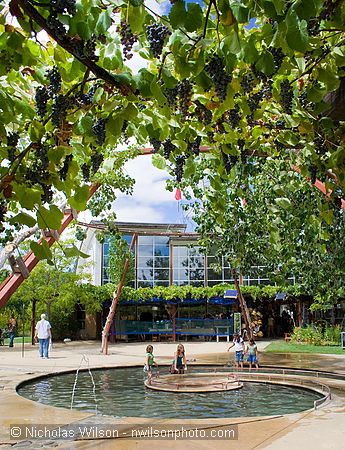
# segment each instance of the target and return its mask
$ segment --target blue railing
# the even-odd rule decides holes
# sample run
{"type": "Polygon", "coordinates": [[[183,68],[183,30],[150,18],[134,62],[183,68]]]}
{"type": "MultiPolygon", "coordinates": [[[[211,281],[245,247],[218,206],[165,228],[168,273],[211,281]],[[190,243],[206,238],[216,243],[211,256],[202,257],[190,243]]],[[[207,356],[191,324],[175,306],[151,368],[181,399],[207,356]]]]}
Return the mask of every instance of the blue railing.
{"type": "MultiPolygon", "coordinates": [[[[200,319],[178,318],[175,323],[175,335],[200,336],[225,336],[233,334],[234,325],[233,318],[227,319],[200,319]]],[[[116,322],[110,334],[121,335],[169,335],[173,334],[173,324],[171,320],[152,321],[148,322],[141,321],[121,320],[116,322]]]]}

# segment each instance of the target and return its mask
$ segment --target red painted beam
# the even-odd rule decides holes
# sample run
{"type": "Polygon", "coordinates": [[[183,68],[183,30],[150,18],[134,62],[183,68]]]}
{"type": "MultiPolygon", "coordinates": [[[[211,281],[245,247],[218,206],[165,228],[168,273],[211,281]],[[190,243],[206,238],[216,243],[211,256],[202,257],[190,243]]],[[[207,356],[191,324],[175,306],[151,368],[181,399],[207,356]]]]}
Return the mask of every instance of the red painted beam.
{"type": "MultiPolygon", "coordinates": [[[[7,302],[12,295],[25,279],[21,273],[12,273],[1,283],[0,288],[0,308],[5,306],[7,302]]],[[[32,271],[39,261],[39,260],[32,251],[29,251],[27,255],[23,259],[25,265],[30,272],[32,271]]],[[[58,231],[59,235],[61,235],[71,222],[74,219],[72,211],[68,213],[65,213],[62,222],[61,227],[58,231]]],[[[90,199],[96,191],[100,185],[99,183],[94,183],[96,184],[91,185],[89,191],[88,199],[90,199]]],[[[47,242],[50,248],[54,244],[55,240],[53,237],[44,237],[43,239],[47,242]]]]}

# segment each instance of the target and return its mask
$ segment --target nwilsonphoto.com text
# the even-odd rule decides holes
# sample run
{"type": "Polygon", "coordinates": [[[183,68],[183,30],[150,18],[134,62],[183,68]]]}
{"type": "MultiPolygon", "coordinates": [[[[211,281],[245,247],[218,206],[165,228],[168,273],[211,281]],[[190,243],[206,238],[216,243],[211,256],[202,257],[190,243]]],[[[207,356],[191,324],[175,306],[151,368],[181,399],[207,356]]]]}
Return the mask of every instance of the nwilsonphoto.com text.
{"type": "Polygon", "coordinates": [[[82,440],[105,439],[123,439],[149,440],[238,440],[238,429],[237,425],[229,425],[209,426],[203,427],[199,424],[192,424],[184,425],[180,424],[150,425],[136,424],[138,425],[104,425],[76,424],[68,426],[64,425],[49,424],[41,425],[32,425],[14,424],[10,426],[10,438],[17,441],[26,439],[37,440],[82,440]]]}

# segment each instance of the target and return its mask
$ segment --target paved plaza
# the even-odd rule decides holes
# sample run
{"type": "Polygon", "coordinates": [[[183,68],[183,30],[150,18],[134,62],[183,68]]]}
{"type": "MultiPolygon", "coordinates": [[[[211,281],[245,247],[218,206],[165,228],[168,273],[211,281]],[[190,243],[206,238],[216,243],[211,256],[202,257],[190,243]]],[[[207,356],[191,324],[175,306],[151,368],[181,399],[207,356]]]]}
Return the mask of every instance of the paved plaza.
{"type": "MultiPolygon", "coordinates": [[[[282,416],[237,418],[225,419],[202,419],[198,421],[201,430],[213,425],[219,429],[238,424],[238,440],[190,440],[170,441],[136,440],[123,438],[102,440],[94,439],[72,441],[48,440],[17,440],[10,436],[10,426],[14,424],[69,425],[79,423],[98,423],[112,424],[119,419],[95,415],[91,413],[47,406],[25,399],[17,394],[16,387],[22,381],[42,375],[74,370],[80,367],[86,369],[88,365],[92,368],[134,366],[142,366],[144,362],[146,343],[119,343],[110,345],[108,357],[100,353],[100,343],[92,341],[55,344],[48,360],[39,358],[37,346],[25,345],[23,354],[21,345],[16,344],[15,348],[0,347],[0,448],[47,448],[53,447],[73,449],[95,448],[104,449],[149,449],[167,447],[182,449],[225,449],[289,449],[293,448],[316,449],[336,449],[345,448],[345,355],[275,354],[262,352],[269,342],[265,341],[259,342],[260,364],[266,366],[291,367],[335,372],[344,375],[344,380],[333,380],[320,377],[320,381],[331,387],[332,399],[318,409],[282,416]]],[[[227,353],[228,344],[224,342],[184,342],[190,364],[198,364],[225,365],[233,360],[233,352],[227,353]]],[[[156,361],[161,365],[166,365],[166,372],[177,344],[170,342],[154,342],[154,350],[156,361]]],[[[132,423],[139,423],[137,418],[124,418],[119,421],[124,426],[130,427],[132,423]]],[[[152,425],[152,419],[139,419],[143,426],[152,425]]],[[[161,424],[173,423],[173,419],[154,420],[161,424]]],[[[188,420],[178,420],[184,423],[188,426],[188,420]]]]}

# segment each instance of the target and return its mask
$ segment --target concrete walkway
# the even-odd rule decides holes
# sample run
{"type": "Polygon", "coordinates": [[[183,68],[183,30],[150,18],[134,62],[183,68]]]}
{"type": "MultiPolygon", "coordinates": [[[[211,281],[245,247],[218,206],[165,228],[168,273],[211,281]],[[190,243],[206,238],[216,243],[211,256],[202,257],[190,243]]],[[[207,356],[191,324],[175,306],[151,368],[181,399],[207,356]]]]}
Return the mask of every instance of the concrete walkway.
{"type": "MultiPolygon", "coordinates": [[[[40,375],[57,373],[68,370],[76,370],[81,364],[85,369],[87,360],[90,367],[109,367],[139,365],[144,364],[146,343],[123,343],[110,345],[110,355],[104,356],[99,351],[99,342],[90,342],[65,343],[55,344],[49,360],[40,360],[37,347],[26,344],[23,358],[21,346],[17,345],[12,349],[0,346],[0,447],[9,448],[46,448],[54,446],[69,449],[77,448],[124,449],[150,449],[163,447],[197,449],[292,449],[340,449],[345,447],[345,355],[325,355],[293,354],[275,355],[262,352],[269,342],[259,341],[260,365],[267,365],[331,371],[344,374],[344,381],[333,381],[325,378],[321,381],[332,386],[333,399],[318,410],[283,416],[227,419],[193,420],[193,424],[200,423],[200,429],[206,430],[210,427],[220,430],[225,430],[238,425],[238,440],[211,440],[205,439],[172,441],[119,438],[115,439],[93,439],[73,442],[50,439],[41,440],[16,438],[10,437],[10,425],[35,424],[53,426],[83,423],[117,425],[130,429],[132,423],[139,424],[138,419],[118,419],[47,406],[25,399],[16,393],[16,386],[23,381],[40,375]]],[[[225,364],[233,361],[233,351],[227,354],[228,342],[184,342],[190,364],[225,364]]],[[[175,343],[154,342],[154,353],[158,364],[170,364],[176,347],[175,343]]],[[[173,420],[155,420],[154,425],[172,425],[173,420]]],[[[152,426],[152,419],[139,419],[143,427],[152,426]]],[[[189,421],[178,420],[179,425],[183,422],[188,427],[189,421]]]]}

